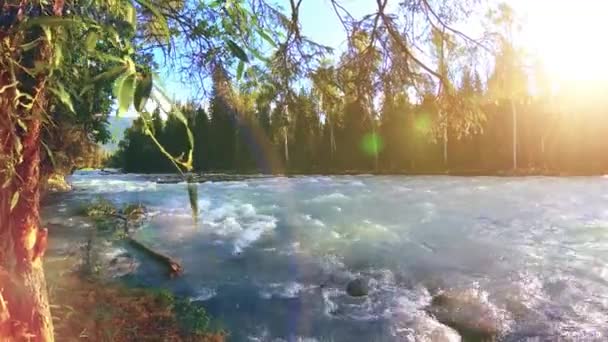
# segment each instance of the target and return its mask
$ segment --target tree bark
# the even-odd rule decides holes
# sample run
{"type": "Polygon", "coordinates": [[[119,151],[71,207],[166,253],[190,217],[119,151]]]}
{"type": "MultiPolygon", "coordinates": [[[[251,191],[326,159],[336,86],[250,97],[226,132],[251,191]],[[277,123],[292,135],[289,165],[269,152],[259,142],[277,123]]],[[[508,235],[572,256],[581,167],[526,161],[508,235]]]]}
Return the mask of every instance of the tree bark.
{"type": "MultiPolygon", "coordinates": [[[[47,74],[41,73],[35,79],[8,68],[11,59],[17,60],[21,57],[20,38],[7,36],[6,32],[0,31],[3,47],[10,47],[9,51],[13,51],[13,55],[6,54],[0,57],[3,66],[0,69],[0,148],[0,341],[54,341],[53,328],[48,299],[42,259],[47,243],[47,230],[40,227],[40,172],[41,120],[47,107],[45,85],[47,74]],[[31,108],[25,108],[18,97],[17,86],[21,92],[30,94],[34,100],[31,108]]],[[[50,49],[47,43],[41,43],[35,58],[39,61],[48,61],[50,49]]]]}
{"type": "Polygon", "coordinates": [[[443,162],[445,170],[449,170],[448,163],[448,129],[447,116],[446,119],[446,123],[443,130],[443,162]]]}
{"type": "Polygon", "coordinates": [[[512,126],[513,124],[512,131],[512,162],[513,170],[517,170],[518,166],[517,161],[517,153],[518,143],[517,139],[518,135],[517,130],[517,113],[515,103],[513,99],[511,99],[510,102],[512,114],[512,126]]]}
{"type": "MultiPolygon", "coordinates": [[[[32,117],[27,125],[27,132],[22,135],[23,161],[17,165],[10,185],[0,191],[0,341],[53,341],[53,329],[47,295],[46,284],[43,269],[42,258],[47,242],[47,230],[40,227],[39,207],[40,145],[40,120],[32,117]],[[15,193],[20,195],[11,211],[11,207],[15,202],[15,193]]],[[[0,134],[4,138],[11,127],[0,127],[0,134]]],[[[10,154],[5,153],[7,145],[11,147],[12,143],[5,144],[2,152],[5,156],[10,154]]],[[[3,109],[0,115],[9,115],[3,109]]]]}
{"type": "Polygon", "coordinates": [[[287,130],[287,126],[284,126],[283,129],[284,155],[286,168],[288,168],[289,164],[289,150],[288,143],[287,130]]]}

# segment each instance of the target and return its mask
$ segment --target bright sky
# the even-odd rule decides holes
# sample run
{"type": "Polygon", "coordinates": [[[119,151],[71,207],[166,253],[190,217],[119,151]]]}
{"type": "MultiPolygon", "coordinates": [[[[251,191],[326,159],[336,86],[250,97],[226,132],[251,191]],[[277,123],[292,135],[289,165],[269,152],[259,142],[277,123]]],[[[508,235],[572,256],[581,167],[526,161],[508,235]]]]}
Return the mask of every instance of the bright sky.
{"type": "Polygon", "coordinates": [[[595,81],[608,79],[608,47],[606,41],[608,10],[608,0],[513,0],[509,2],[524,18],[523,34],[521,38],[523,46],[532,53],[539,56],[546,67],[553,81],[595,81]]]}
{"type": "MultiPolygon", "coordinates": [[[[524,48],[533,55],[539,56],[554,82],[565,81],[595,81],[599,79],[608,79],[608,45],[606,41],[608,10],[608,0],[508,0],[504,2],[512,6],[522,23],[522,31],[518,38],[524,48]]],[[[344,47],[344,32],[330,5],[329,0],[304,0],[301,6],[301,18],[304,33],[315,40],[339,49],[344,47]]],[[[375,12],[376,7],[375,0],[344,0],[343,2],[355,17],[375,12]]],[[[464,32],[469,26],[470,36],[475,37],[479,35],[477,24],[480,18],[471,18],[471,22],[462,24],[464,32]]],[[[389,0],[389,4],[398,4],[397,0],[389,0]]],[[[288,1],[284,0],[282,1],[288,9],[288,1]]]]}
{"type": "MultiPolygon", "coordinates": [[[[605,43],[607,29],[605,21],[608,16],[608,0],[507,0],[506,2],[514,8],[518,17],[522,22],[522,30],[517,39],[525,50],[534,55],[539,56],[554,83],[569,82],[582,82],[591,83],[595,81],[608,79],[608,44],[605,43]]],[[[303,0],[300,10],[303,34],[320,43],[333,47],[339,51],[345,48],[345,33],[328,0],[303,0]]],[[[376,2],[372,0],[342,0],[341,2],[356,18],[376,11],[376,2]]],[[[191,95],[184,86],[178,86],[177,74],[172,73],[164,73],[172,76],[166,81],[169,93],[182,101],[191,95]]],[[[473,37],[479,36],[479,23],[481,18],[471,18],[458,27],[473,37]]],[[[285,10],[289,12],[289,0],[276,0],[285,10]]],[[[401,2],[397,0],[389,0],[387,11],[401,2]]],[[[488,0],[488,4],[501,2],[498,0],[488,0]]]]}

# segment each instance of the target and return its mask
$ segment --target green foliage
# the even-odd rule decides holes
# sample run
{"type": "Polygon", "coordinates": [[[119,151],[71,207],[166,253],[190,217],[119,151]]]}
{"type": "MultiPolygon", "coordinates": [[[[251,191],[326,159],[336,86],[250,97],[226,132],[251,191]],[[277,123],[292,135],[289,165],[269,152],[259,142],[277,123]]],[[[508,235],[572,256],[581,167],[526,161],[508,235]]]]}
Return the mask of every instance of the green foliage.
{"type": "Polygon", "coordinates": [[[154,299],[156,302],[158,304],[165,307],[170,307],[174,305],[175,303],[175,297],[171,291],[167,289],[161,288],[153,290],[152,291],[153,296],[154,294],[154,299]]]}
{"type": "Polygon", "coordinates": [[[137,83],[134,95],[134,104],[135,108],[138,112],[143,113],[146,104],[151,95],[153,83],[152,75],[148,74],[144,74],[141,78],[137,83]]]}
{"type": "Polygon", "coordinates": [[[241,47],[238,46],[234,41],[230,40],[229,39],[226,43],[231,52],[239,59],[243,62],[248,63],[246,62],[250,62],[248,57],[241,47]]]}
{"type": "Polygon", "coordinates": [[[116,207],[108,200],[104,198],[100,197],[93,201],[88,205],[84,207],[80,210],[80,214],[93,218],[106,218],[117,213],[118,211],[116,207]]]}
{"type": "Polygon", "coordinates": [[[63,85],[59,83],[56,88],[50,87],[49,90],[56,96],[58,100],[62,103],[73,113],[75,113],[74,105],[73,104],[69,94],[68,93],[65,89],[63,85]]]}
{"type": "Polygon", "coordinates": [[[118,110],[117,115],[127,112],[133,100],[135,88],[135,74],[123,74],[116,80],[114,94],[118,100],[118,110]]]}
{"type": "Polygon", "coordinates": [[[209,332],[210,326],[210,318],[203,307],[186,299],[176,299],[173,308],[178,321],[183,330],[191,334],[204,334],[209,332]]]}
{"type": "Polygon", "coordinates": [[[146,290],[152,295],[157,305],[163,307],[170,308],[175,315],[181,330],[186,334],[199,335],[203,335],[212,332],[211,320],[204,308],[197,304],[187,299],[175,296],[170,290],[162,288],[146,290]]]}
{"type": "Polygon", "coordinates": [[[128,204],[121,209],[121,213],[125,216],[127,220],[137,220],[143,217],[145,213],[145,208],[142,204],[136,203],[130,203],[132,204],[128,204]]]}
{"type": "Polygon", "coordinates": [[[113,239],[121,239],[127,237],[127,228],[141,224],[142,220],[145,216],[146,210],[144,206],[138,203],[133,203],[127,204],[121,208],[117,208],[113,203],[102,197],[99,197],[90,204],[79,209],[77,214],[89,217],[93,220],[96,229],[103,232],[111,232],[113,239]]]}

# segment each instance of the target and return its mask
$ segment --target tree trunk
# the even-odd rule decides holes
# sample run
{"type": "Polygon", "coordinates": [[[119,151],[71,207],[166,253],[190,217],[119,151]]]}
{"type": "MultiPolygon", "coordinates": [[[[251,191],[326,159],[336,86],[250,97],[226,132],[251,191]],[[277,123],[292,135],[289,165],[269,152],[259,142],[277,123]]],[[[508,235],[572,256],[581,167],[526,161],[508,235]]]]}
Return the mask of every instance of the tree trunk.
{"type": "MultiPolygon", "coordinates": [[[[39,206],[40,148],[40,119],[30,116],[26,131],[21,136],[23,162],[17,165],[8,186],[0,191],[0,341],[53,341],[53,329],[47,295],[46,284],[43,269],[42,258],[47,242],[47,230],[40,228],[39,206]]],[[[2,156],[10,156],[13,145],[12,141],[2,146],[2,156]]],[[[14,127],[0,127],[1,138],[10,137],[14,127]]],[[[8,116],[10,111],[0,109],[1,116],[8,116]]],[[[10,122],[3,117],[2,123],[10,122]]]]}
{"type": "Polygon", "coordinates": [[[283,128],[284,152],[285,164],[288,169],[289,163],[289,152],[288,141],[287,130],[287,126],[284,126],[283,128]]]}
{"type": "MultiPolygon", "coordinates": [[[[443,162],[445,170],[448,170],[448,137],[447,122],[446,123],[443,132],[443,162]]],[[[446,120],[447,121],[447,117],[446,120]]]]}
{"type": "MultiPolygon", "coordinates": [[[[374,158],[374,172],[378,173],[379,161],[379,155],[378,136],[375,127],[372,127],[373,142],[374,158]]],[[[372,124],[373,126],[373,121],[372,124]]]]}
{"type": "Polygon", "coordinates": [[[336,144],[334,130],[334,125],[332,121],[330,120],[330,116],[328,113],[327,119],[328,117],[328,122],[330,126],[330,170],[333,170],[335,167],[335,156],[337,148],[336,149],[336,144]]]}
{"type": "Polygon", "coordinates": [[[512,122],[513,124],[512,135],[513,133],[512,140],[512,157],[513,169],[516,170],[518,166],[517,163],[517,115],[515,103],[513,99],[511,99],[512,122]]]}
{"type": "MultiPolygon", "coordinates": [[[[54,341],[53,329],[43,268],[42,257],[47,245],[47,230],[40,227],[40,189],[40,173],[41,119],[47,106],[45,91],[46,73],[41,73],[34,79],[2,66],[0,70],[0,150],[0,341],[54,341]],[[17,86],[22,93],[28,93],[35,99],[31,109],[25,109],[18,99],[17,86]]],[[[0,32],[1,41],[12,48],[6,50],[15,51],[13,55],[4,54],[1,58],[4,66],[12,59],[17,60],[21,57],[20,38],[3,36],[6,32],[0,32]]],[[[47,43],[41,43],[35,59],[42,62],[48,61],[51,52],[47,43]]]]}

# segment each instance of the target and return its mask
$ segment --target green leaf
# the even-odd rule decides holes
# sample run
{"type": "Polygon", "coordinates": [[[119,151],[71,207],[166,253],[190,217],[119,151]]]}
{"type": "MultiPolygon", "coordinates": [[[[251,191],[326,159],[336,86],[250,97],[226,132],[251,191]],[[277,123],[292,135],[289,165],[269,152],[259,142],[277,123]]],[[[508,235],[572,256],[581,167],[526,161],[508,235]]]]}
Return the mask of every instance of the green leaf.
{"type": "Polygon", "coordinates": [[[53,27],[58,26],[71,25],[81,23],[83,23],[83,21],[79,19],[54,16],[40,16],[38,17],[29,17],[29,19],[22,24],[22,28],[26,29],[34,26],[53,27]]]}
{"type": "Polygon", "coordinates": [[[258,59],[267,63],[269,63],[269,59],[266,57],[262,55],[256,49],[252,49],[250,50],[254,56],[255,57],[258,59]]]}
{"type": "MultiPolygon", "coordinates": [[[[109,79],[113,79],[114,78],[120,74],[125,72],[127,67],[123,65],[124,66],[119,66],[115,67],[96,76],[91,80],[93,84],[94,83],[97,82],[101,80],[109,79]]],[[[81,96],[93,87],[93,85],[89,84],[82,89],[80,93],[81,96]]]]}
{"type": "Polygon", "coordinates": [[[92,81],[95,82],[99,81],[112,79],[119,75],[127,70],[126,66],[122,65],[123,66],[117,66],[94,77],[93,77],[92,81]]]}
{"type": "Polygon", "coordinates": [[[114,89],[114,94],[118,100],[118,110],[117,115],[120,115],[128,110],[132,102],[134,94],[135,74],[127,73],[120,76],[116,81],[114,89]]]}
{"type": "Polygon", "coordinates": [[[127,68],[127,71],[132,74],[133,74],[136,72],[136,68],[135,64],[133,60],[130,56],[126,56],[123,58],[123,62],[126,64],[127,68]]]}
{"type": "Polygon", "coordinates": [[[242,61],[246,63],[250,62],[246,54],[235,42],[231,40],[227,40],[226,43],[229,49],[233,54],[236,57],[242,61]]]}
{"type": "Polygon", "coordinates": [[[236,75],[236,76],[238,82],[242,77],[243,72],[244,68],[244,64],[243,61],[239,61],[237,68],[236,75]]]}
{"type": "Polygon", "coordinates": [[[118,98],[120,94],[122,87],[123,84],[127,76],[131,74],[127,72],[122,73],[119,77],[118,76],[114,82],[112,93],[115,98],[118,98]]]}
{"type": "Polygon", "coordinates": [[[17,118],[17,123],[21,128],[24,132],[27,132],[28,130],[27,126],[25,124],[21,119],[17,118]]]}
{"type": "Polygon", "coordinates": [[[189,198],[191,208],[194,221],[198,221],[198,211],[199,213],[198,204],[198,199],[197,184],[193,181],[192,177],[188,177],[187,182],[187,187],[189,198]]]}
{"type": "Polygon", "coordinates": [[[63,50],[57,46],[56,45],[54,49],[53,60],[53,67],[57,68],[58,67],[60,66],[63,59],[63,50]]]}
{"type": "Polygon", "coordinates": [[[12,196],[12,197],[10,205],[10,210],[12,213],[12,211],[16,206],[18,203],[20,196],[19,192],[15,192],[12,196]]]}
{"type": "Polygon", "coordinates": [[[19,137],[15,136],[14,137],[14,148],[17,156],[19,156],[18,160],[16,161],[19,163],[21,163],[23,157],[22,154],[23,146],[19,137]]]}
{"type": "Polygon", "coordinates": [[[49,90],[68,108],[72,113],[76,113],[75,112],[71,98],[70,94],[67,92],[62,84],[57,84],[57,87],[50,87],[49,90]]]}
{"type": "Polygon", "coordinates": [[[133,6],[130,2],[125,2],[126,10],[125,8],[126,13],[125,18],[128,23],[135,29],[136,27],[136,21],[137,21],[135,8],[133,6]]]}
{"type": "Polygon", "coordinates": [[[40,40],[40,38],[38,38],[28,43],[22,44],[21,47],[22,48],[24,52],[32,49],[37,46],[40,40]]]}
{"type": "Polygon", "coordinates": [[[151,74],[144,74],[141,79],[137,83],[134,95],[134,104],[135,108],[138,112],[142,112],[151,94],[153,85],[153,80],[151,74]]]}
{"type": "Polygon", "coordinates": [[[89,52],[93,52],[95,49],[97,44],[98,38],[98,33],[94,31],[90,31],[87,36],[85,42],[86,50],[89,52]]]}
{"type": "Polygon", "coordinates": [[[119,112],[126,112],[131,104],[133,100],[134,92],[134,88],[136,80],[136,76],[133,74],[128,76],[123,83],[119,99],[119,112]]]}
{"type": "Polygon", "coordinates": [[[41,141],[41,143],[45,149],[46,153],[50,160],[53,167],[54,168],[56,168],[56,163],[52,152],[48,146],[44,141],[41,141]]]}
{"type": "Polygon", "coordinates": [[[52,32],[49,27],[45,26],[43,26],[43,30],[48,43],[50,44],[52,41],[52,32]]]}
{"type": "Polygon", "coordinates": [[[257,32],[260,36],[262,38],[267,42],[273,47],[276,47],[277,45],[275,41],[265,32],[261,29],[258,29],[257,32]]]}

